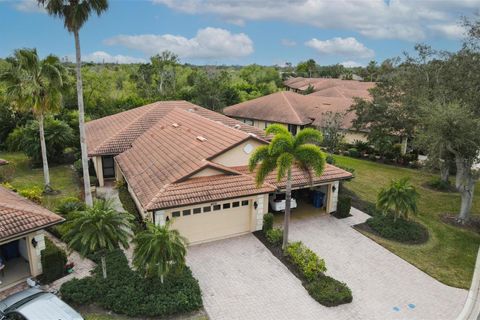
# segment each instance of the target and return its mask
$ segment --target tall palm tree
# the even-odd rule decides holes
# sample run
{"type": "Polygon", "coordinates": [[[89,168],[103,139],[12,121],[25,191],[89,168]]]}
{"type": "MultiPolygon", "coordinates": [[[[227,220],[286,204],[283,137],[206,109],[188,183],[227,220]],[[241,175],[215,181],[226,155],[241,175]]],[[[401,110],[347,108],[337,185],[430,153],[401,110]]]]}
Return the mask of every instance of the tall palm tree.
{"type": "Polygon", "coordinates": [[[75,212],[66,224],[67,232],[64,237],[67,242],[69,247],[78,251],[83,256],[98,252],[101,254],[102,271],[104,278],[107,278],[106,261],[106,253],[117,248],[121,245],[124,248],[128,250],[132,217],[128,214],[119,212],[114,209],[111,201],[101,200],[97,200],[92,207],[87,207],[86,211],[75,212]]]}
{"type": "Polygon", "coordinates": [[[408,177],[396,180],[392,180],[388,186],[380,190],[377,197],[377,207],[386,213],[390,210],[393,210],[395,222],[397,218],[402,218],[409,219],[409,213],[416,214],[417,212],[417,202],[419,195],[414,186],[410,183],[408,177]]]}
{"type": "Polygon", "coordinates": [[[295,137],[290,133],[285,126],[277,124],[272,124],[266,130],[266,135],[274,135],[270,144],[258,147],[251,156],[249,160],[249,169],[252,173],[257,167],[256,178],[257,187],[262,185],[267,175],[277,169],[277,180],[280,181],[286,177],[286,197],[283,240],[282,248],[286,247],[288,243],[288,235],[290,218],[291,202],[291,189],[292,185],[291,172],[293,166],[297,166],[308,171],[313,170],[315,175],[320,176],[323,172],[325,165],[325,155],[318,146],[322,141],[322,135],[319,131],[312,128],[308,128],[301,130],[295,137]]]}
{"type": "Polygon", "coordinates": [[[88,166],[88,158],[85,134],[84,104],[83,97],[83,88],[81,70],[81,53],[80,46],[79,31],[88,19],[93,10],[98,16],[108,9],[108,0],[37,0],[39,4],[43,5],[49,14],[64,20],[64,25],[67,30],[74,34],[76,54],[77,95],[79,115],[79,127],[83,175],[85,194],[85,199],[87,206],[93,206],[93,200],[90,189],[90,182],[88,166]]]}
{"type": "Polygon", "coordinates": [[[185,263],[186,247],[186,239],[180,235],[179,231],[170,229],[170,221],[161,227],[150,223],[147,224],[147,229],[137,234],[134,240],[135,247],[133,257],[133,264],[137,270],[141,272],[147,277],[158,276],[163,284],[164,277],[174,268],[182,267],[185,263]]]}
{"type": "Polygon", "coordinates": [[[43,168],[44,180],[44,192],[48,193],[52,191],[50,183],[50,179],[44,128],[44,119],[46,115],[61,108],[62,98],[61,89],[63,85],[62,75],[63,69],[58,58],[51,55],[42,60],[38,56],[36,49],[20,49],[15,51],[12,57],[7,58],[9,65],[8,69],[0,76],[0,80],[6,84],[6,95],[15,108],[22,110],[31,110],[38,121],[39,125],[40,145],[43,168]]]}

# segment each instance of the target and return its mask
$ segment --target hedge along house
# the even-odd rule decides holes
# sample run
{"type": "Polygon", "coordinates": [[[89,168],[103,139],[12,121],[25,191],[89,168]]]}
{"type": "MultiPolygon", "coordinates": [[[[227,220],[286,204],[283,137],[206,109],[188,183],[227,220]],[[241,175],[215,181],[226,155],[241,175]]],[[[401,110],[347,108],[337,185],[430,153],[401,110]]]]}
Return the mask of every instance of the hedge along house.
{"type": "Polygon", "coordinates": [[[0,291],[15,285],[29,277],[34,277],[42,274],[41,252],[45,247],[45,243],[43,229],[56,224],[63,222],[63,218],[7,189],[0,186],[0,254],[2,263],[0,263],[0,291]]]}
{"type": "MultiPolygon", "coordinates": [[[[254,173],[248,172],[247,166],[250,155],[256,147],[268,143],[263,131],[206,109],[184,102],[160,102],[93,121],[87,124],[87,133],[89,153],[93,161],[97,161],[97,175],[102,174],[100,170],[103,155],[111,156],[118,152],[113,159],[116,179],[126,181],[129,191],[144,219],[160,225],[167,221],[193,244],[226,238],[251,232],[262,228],[264,214],[268,212],[268,196],[276,192],[282,192],[285,182],[278,183],[271,178],[260,187],[256,188],[254,173]],[[116,120],[130,118],[130,123],[117,126],[116,120]],[[150,109],[145,113],[138,114],[141,108],[150,109]],[[93,134],[100,135],[101,139],[89,136],[93,134]],[[109,151],[105,145],[115,146],[109,151]],[[112,126],[119,130],[113,133],[112,126]]],[[[312,179],[313,185],[322,185],[329,190],[326,212],[336,211],[336,198],[339,180],[350,178],[351,174],[333,166],[327,166],[324,175],[312,179]]],[[[310,174],[296,168],[294,172],[294,188],[310,188],[310,174]]]]}

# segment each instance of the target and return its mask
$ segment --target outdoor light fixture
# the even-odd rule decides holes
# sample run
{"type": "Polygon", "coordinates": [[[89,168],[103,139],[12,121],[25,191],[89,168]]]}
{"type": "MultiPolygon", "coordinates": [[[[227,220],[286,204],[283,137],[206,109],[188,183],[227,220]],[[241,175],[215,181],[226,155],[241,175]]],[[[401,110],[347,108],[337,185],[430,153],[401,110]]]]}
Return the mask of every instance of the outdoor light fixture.
{"type": "Polygon", "coordinates": [[[254,208],[257,209],[258,205],[256,201],[254,203],[254,208]]]}
{"type": "Polygon", "coordinates": [[[35,238],[32,238],[31,242],[33,247],[36,248],[38,243],[35,238]]]}
{"type": "Polygon", "coordinates": [[[333,193],[334,192],[336,191],[336,187],[334,185],[332,188],[333,193]]]}

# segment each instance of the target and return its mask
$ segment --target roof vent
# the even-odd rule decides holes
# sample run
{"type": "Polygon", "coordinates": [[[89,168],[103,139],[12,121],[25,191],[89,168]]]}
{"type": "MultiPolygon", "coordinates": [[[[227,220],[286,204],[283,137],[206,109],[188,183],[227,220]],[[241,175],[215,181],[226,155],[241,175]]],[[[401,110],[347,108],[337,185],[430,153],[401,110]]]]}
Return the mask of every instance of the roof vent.
{"type": "Polygon", "coordinates": [[[172,127],[177,128],[180,126],[178,123],[174,123],[173,122],[172,127]]]}
{"type": "Polygon", "coordinates": [[[195,138],[199,141],[203,142],[207,141],[207,138],[206,138],[202,136],[198,136],[195,138]]]}
{"type": "Polygon", "coordinates": [[[234,127],[236,129],[240,129],[241,127],[241,125],[239,124],[235,124],[234,127]]]}
{"type": "Polygon", "coordinates": [[[194,112],[195,110],[191,108],[186,110],[189,112],[194,112]]]}
{"type": "Polygon", "coordinates": [[[257,137],[257,135],[253,133],[248,133],[250,136],[257,137]]]}

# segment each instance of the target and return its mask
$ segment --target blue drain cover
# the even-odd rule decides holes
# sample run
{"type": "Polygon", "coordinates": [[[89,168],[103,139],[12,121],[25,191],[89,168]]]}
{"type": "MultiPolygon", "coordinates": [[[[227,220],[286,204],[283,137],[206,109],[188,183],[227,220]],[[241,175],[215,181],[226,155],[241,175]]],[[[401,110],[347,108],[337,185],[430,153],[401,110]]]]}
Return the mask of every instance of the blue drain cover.
{"type": "Polygon", "coordinates": [[[408,304],[408,306],[410,309],[414,309],[416,306],[417,305],[410,303],[412,304],[408,304]]]}
{"type": "Polygon", "coordinates": [[[399,312],[400,310],[400,308],[398,307],[393,307],[393,309],[395,312],[399,312]]]}

